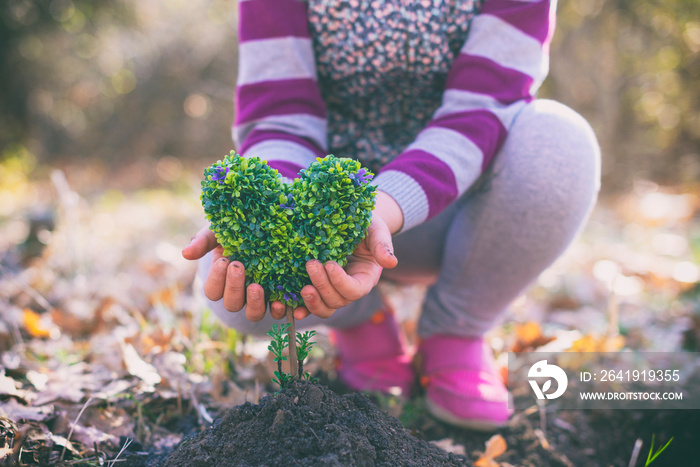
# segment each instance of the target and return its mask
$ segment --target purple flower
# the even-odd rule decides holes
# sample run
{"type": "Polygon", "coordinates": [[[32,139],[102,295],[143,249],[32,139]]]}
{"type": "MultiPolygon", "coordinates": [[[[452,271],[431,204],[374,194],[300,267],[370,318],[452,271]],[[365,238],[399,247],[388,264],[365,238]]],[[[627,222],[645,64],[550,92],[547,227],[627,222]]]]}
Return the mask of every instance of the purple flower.
{"type": "Polygon", "coordinates": [[[365,168],[362,168],[355,173],[350,173],[349,178],[358,186],[367,183],[373,178],[373,174],[368,174],[365,168]]]}
{"type": "Polygon", "coordinates": [[[293,202],[293,196],[292,194],[288,194],[288,204],[280,204],[280,208],[281,207],[284,209],[290,209],[288,210],[295,209],[293,208],[297,205],[293,202]]]}
{"type": "Polygon", "coordinates": [[[287,301],[293,300],[294,301],[298,301],[298,297],[296,294],[288,292],[285,292],[284,296],[284,300],[287,301]]]}
{"type": "MultiPolygon", "coordinates": [[[[298,301],[299,299],[298,295],[294,293],[289,292],[285,292],[283,297],[285,301],[289,301],[293,300],[294,301],[298,301]]],[[[276,290],[282,291],[285,288],[281,285],[276,286],[276,290]]]]}
{"type": "Polygon", "coordinates": [[[227,175],[229,171],[229,167],[219,167],[215,168],[215,173],[212,177],[212,181],[217,181],[220,183],[218,184],[223,184],[227,175]]]}

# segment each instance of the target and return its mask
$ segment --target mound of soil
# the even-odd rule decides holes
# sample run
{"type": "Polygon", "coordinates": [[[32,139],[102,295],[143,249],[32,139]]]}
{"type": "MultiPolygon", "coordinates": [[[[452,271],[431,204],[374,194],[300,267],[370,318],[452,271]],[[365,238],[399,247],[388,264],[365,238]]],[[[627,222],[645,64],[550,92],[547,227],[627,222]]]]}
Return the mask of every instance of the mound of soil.
{"type": "Polygon", "coordinates": [[[472,465],[466,458],[444,451],[425,441],[415,438],[394,418],[379,409],[364,395],[357,393],[340,396],[322,386],[300,380],[276,395],[265,396],[258,405],[247,403],[232,409],[205,431],[183,441],[162,465],[170,467],[237,466],[289,465],[300,466],[457,466],[472,465]]]}

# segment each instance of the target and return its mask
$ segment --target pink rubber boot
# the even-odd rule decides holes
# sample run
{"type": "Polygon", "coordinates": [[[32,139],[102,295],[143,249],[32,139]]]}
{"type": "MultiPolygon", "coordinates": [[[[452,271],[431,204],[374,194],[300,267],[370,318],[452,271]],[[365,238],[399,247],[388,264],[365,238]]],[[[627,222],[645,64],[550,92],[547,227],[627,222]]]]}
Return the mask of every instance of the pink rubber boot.
{"type": "Polygon", "coordinates": [[[512,411],[508,406],[509,394],[497,370],[492,352],[482,338],[470,339],[444,335],[437,335],[424,340],[419,347],[419,357],[422,361],[423,375],[420,382],[426,389],[426,406],[429,412],[438,419],[453,425],[481,431],[492,431],[506,424],[512,411]]]}
{"type": "Polygon", "coordinates": [[[338,351],[337,369],[340,380],[355,391],[378,391],[395,394],[397,387],[405,397],[409,394],[414,377],[411,365],[411,357],[407,351],[407,345],[392,313],[386,309],[376,312],[369,321],[351,328],[335,330],[331,334],[338,351]]]}

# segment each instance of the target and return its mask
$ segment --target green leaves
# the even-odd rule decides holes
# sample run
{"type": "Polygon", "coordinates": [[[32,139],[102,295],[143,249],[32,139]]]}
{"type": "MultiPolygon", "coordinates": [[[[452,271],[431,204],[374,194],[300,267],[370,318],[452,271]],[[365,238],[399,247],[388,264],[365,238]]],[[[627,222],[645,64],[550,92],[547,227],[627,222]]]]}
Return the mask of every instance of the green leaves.
{"type": "Polygon", "coordinates": [[[268,350],[273,353],[275,362],[287,361],[287,356],[283,356],[283,351],[288,345],[288,331],[291,324],[282,324],[284,325],[273,324],[271,330],[266,333],[272,338],[270,345],[268,346],[268,350]]]}
{"type": "Polygon", "coordinates": [[[376,188],[367,183],[373,176],[355,160],[328,155],[300,172],[300,177],[289,184],[284,183],[278,173],[257,157],[244,158],[233,152],[204,171],[201,199],[204,210],[219,244],[224,248],[224,255],[241,262],[246,267],[246,284],[258,283],[265,289],[267,301],[278,300],[294,308],[303,304],[299,291],[310,282],[304,266],[308,260],[337,261],[342,267],[363,237],[371,220],[376,188]]]}
{"type": "Polygon", "coordinates": [[[303,333],[297,332],[296,336],[297,346],[297,355],[298,361],[303,362],[307,357],[311,349],[315,343],[309,340],[316,334],[316,331],[312,330],[310,331],[306,331],[303,333]]]}
{"type": "Polygon", "coordinates": [[[279,385],[280,389],[284,389],[294,380],[293,376],[289,374],[284,372],[274,371],[275,377],[271,381],[279,385]]]}
{"type": "MultiPolygon", "coordinates": [[[[274,371],[274,377],[272,381],[280,386],[280,389],[284,389],[294,380],[294,376],[283,371],[281,361],[287,361],[287,356],[283,355],[283,350],[289,346],[290,332],[291,323],[279,325],[275,323],[267,334],[272,339],[268,348],[274,355],[274,361],[278,363],[278,370],[274,371]]],[[[300,378],[311,381],[315,381],[308,372],[303,372],[303,364],[315,342],[309,341],[317,332],[311,329],[311,331],[299,332],[296,333],[298,367],[300,378]]]]}

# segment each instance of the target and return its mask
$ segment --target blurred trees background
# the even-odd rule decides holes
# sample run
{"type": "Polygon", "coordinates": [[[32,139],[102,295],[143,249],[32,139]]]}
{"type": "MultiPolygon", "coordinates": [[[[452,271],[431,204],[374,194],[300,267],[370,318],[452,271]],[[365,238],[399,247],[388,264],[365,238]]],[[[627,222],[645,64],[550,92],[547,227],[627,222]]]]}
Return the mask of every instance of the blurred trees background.
{"type": "MultiPolygon", "coordinates": [[[[116,0],[109,2],[86,0],[3,0],[0,11],[0,160],[31,153],[39,164],[86,163],[105,168],[139,164],[167,181],[185,165],[200,165],[218,159],[233,147],[230,138],[236,65],[236,2],[224,0],[116,0]]],[[[675,184],[693,183],[700,175],[700,3],[695,0],[560,0],[557,29],[552,49],[551,73],[540,95],[560,100],[585,115],[598,133],[604,153],[604,189],[609,192],[627,189],[635,178],[675,184]]]]}
{"type": "Polygon", "coordinates": [[[230,128],[232,119],[236,61],[236,4],[227,0],[178,0],[156,1],[118,0],[103,2],[88,0],[8,0],[0,3],[0,68],[3,84],[0,88],[0,148],[5,159],[27,148],[40,163],[89,163],[99,169],[137,165],[143,169],[141,174],[131,171],[135,178],[143,181],[142,176],[161,176],[166,181],[177,176],[183,163],[219,158],[231,148],[230,128]]]}
{"type": "Polygon", "coordinates": [[[551,72],[545,88],[547,94],[570,105],[589,119],[599,137],[603,151],[603,186],[607,191],[625,189],[634,178],[650,180],[668,184],[691,183],[700,179],[700,48],[700,2],[694,0],[560,0],[558,14],[558,29],[553,42],[551,72]]]}

